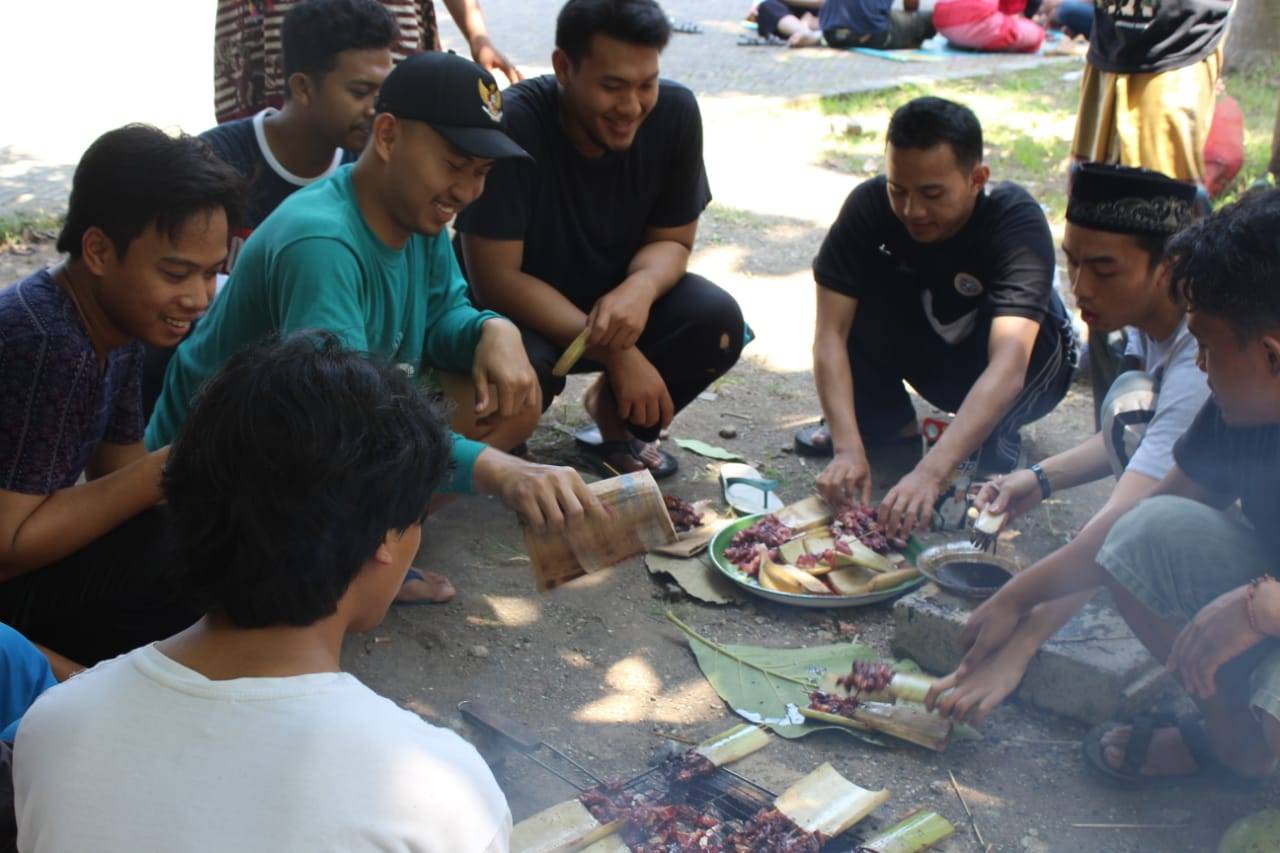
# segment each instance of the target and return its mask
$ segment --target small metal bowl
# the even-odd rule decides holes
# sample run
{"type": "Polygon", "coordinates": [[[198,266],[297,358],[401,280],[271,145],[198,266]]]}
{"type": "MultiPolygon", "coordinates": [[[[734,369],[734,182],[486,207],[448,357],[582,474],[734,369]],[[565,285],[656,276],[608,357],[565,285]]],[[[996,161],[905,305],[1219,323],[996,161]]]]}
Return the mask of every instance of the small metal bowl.
{"type": "Polygon", "coordinates": [[[1017,563],[1010,559],[976,549],[969,542],[956,542],[929,548],[916,559],[916,566],[921,572],[945,591],[961,597],[980,600],[990,597],[1020,569],[1017,563]],[[947,568],[959,563],[978,564],[983,568],[981,572],[961,572],[958,566],[947,568]]]}

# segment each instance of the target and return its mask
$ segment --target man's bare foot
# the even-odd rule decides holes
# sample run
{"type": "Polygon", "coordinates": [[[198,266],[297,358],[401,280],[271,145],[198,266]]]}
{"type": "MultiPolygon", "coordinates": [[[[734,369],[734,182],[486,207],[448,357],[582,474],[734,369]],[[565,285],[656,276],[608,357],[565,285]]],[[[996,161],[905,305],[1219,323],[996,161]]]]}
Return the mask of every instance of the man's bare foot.
{"type": "Polygon", "coordinates": [[[456,590],[450,581],[438,572],[410,569],[394,603],[405,604],[445,603],[455,598],[456,590]]]}
{"type": "MultiPolygon", "coordinates": [[[[1147,759],[1140,769],[1141,775],[1158,776],[1182,776],[1195,774],[1201,769],[1183,739],[1180,730],[1175,726],[1155,728],[1152,733],[1147,759]]],[[[1114,728],[1102,736],[1103,756],[1108,765],[1117,770],[1124,770],[1124,758],[1132,727],[1127,725],[1114,728]]]]}
{"type": "Polygon", "coordinates": [[[792,34],[787,40],[787,46],[790,48],[798,48],[816,46],[820,44],[822,40],[822,32],[815,30],[806,27],[792,34]]]}

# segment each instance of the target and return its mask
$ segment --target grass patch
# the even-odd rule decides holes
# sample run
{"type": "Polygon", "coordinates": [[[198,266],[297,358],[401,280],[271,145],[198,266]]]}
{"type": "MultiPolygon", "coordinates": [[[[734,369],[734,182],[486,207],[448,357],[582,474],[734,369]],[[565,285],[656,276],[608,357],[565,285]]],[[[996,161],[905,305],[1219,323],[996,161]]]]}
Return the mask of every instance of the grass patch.
{"type": "MultiPolygon", "coordinates": [[[[1065,74],[1079,71],[1081,67],[1061,62],[1030,69],[1003,74],[930,83],[927,87],[912,83],[889,89],[821,98],[818,108],[824,115],[854,117],[863,130],[858,136],[830,136],[823,156],[828,164],[840,170],[869,177],[883,170],[884,135],[893,109],[913,98],[928,94],[955,100],[971,106],[982,121],[987,159],[994,180],[1012,180],[1022,185],[1047,208],[1050,221],[1060,224],[1065,212],[1066,173],[1078,106],[1079,80],[1063,80],[1065,74]]],[[[1280,66],[1280,58],[1225,77],[1227,92],[1238,100],[1245,115],[1245,164],[1235,182],[1217,203],[1232,200],[1265,171],[1269,158],[1280,66]]]]}
{"type": "Polygon", "coordinates": [[[51,234],[55,235],[60,230],[63,220],[63,216],[41,213],[37,214],[18,213],[14,214],[0,214],[0,251],[31,242],[33,239],[51,234]]]}

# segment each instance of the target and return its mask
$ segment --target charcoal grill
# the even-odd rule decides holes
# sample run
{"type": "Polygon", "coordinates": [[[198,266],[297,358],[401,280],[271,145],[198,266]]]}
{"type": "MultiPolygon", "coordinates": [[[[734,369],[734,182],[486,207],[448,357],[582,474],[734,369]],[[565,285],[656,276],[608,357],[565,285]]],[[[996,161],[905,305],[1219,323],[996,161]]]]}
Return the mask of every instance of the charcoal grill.
{"type": "MultiPolygon", "coordinates": [[[[746,821],[763,809],[772,809],[776,793],[725,767],[718,768],[712,773],[696,777],[687,782],[672,782],[660,766],[655,766],[628,779],[622,786],[625,792],[644,795],[650,801],[671,804],[689,804],[722,820],[746,821]]],[[[603,785],[605,781],[552,745],[541,741],[536,749],[520,753],[579,792],[603,785]],[[546,758],[535,753],[546,752],[546,758]]],[[[826,853],[855,853],[864,840],[860,833],[851,830],[826,842],[822,850],[826,853]]]]}

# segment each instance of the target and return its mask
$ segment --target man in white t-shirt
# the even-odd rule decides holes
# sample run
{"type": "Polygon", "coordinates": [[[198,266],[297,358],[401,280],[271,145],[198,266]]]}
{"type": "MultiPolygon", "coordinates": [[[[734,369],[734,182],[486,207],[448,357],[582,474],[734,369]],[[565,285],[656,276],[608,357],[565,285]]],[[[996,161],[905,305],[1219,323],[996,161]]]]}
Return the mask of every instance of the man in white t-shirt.
{"type": "MultiPolygon", "coordinates": [[[[1198,344],[1188,330],[1186,306],[1172,297],[1164,249],[1169,238],[1193,221],[1196,187],[1148,170],[1089,163],[1082,166],[1073,180],[1063,241],[1077,306],[1091,331],[1107,333],[1123,327],[1128,332],[1127,372],[1119,376],[1103,404],[1104,429],[1074,448],[992,481],[979,494],[974,504],[1014,516],[1024,514],[1055,492],[1114,474],[1118,481],[1109,499],[1070,542],[1036,563],[1073,564],[1092,562],[1111,527],[1125,513],[1153,491],[1174,465],[1173,447],[1209,396],[1207,381],[1197,365],[1198,344]]],[[[959,720],[979,722],[1016,688],[1036,650],[1091,598],[1093,590],[1037,606],[1003,646],[982,661],[966,661],[931,689],[927,704],[959,720]]]]}
{"type": "Polygon", "coordinates": [[[425,853],[506,853],[512,821],[504,796],[477,751],[452,732],[426,723],[341,671],[339,657],[345,634],[370,630],[382,620],[418,547],[431,493],[448,466],[450,441],[428,400],[404,373],[343,350],[328,333],[306,332],[234,355],[204,389],[170,453],[163,480],[191,592],[207,613],[194,627],[99,665],[46,692],[24,716],[13,754],[19,850],[29,853],[165,851],[169,853],[299,853],[401,850],[425,853]]]}

